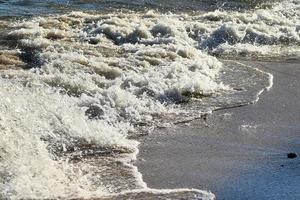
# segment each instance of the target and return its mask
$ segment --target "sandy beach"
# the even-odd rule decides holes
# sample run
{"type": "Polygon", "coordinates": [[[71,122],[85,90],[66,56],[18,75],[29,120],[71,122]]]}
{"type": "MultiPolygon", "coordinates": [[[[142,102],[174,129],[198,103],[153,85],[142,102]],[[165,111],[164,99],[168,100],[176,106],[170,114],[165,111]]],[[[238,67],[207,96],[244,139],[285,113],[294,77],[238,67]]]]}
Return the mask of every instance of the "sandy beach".
{"type": "Polygon", "coordinates": [[[300,0],[269,1],[265,0],[112,0],[107,1],[89,0],[76,1],[62,0],[41,1],[37,0],[0,0],[0,199],[77,199],[200,200],[230,199],[237,200],[300,200],[300,108],[299,104],[300,90],[300,0]]]}
{"type": "Polygon", "coordinates": [[[213,112],[206,120],[199,120],[165,129],[156,130],[148,136],[141,138],[140,153],[136,164],[139,170],[143,174],[143,178],[150,188],[193,188],[209,190],[213,192],[218,199],[226,200],[233,199],[271,199],[275,200],[284,199],[296,200],[300,198],[299,186],[300,182],[300,161],[299,157],[300,151],[300,108],[299,103],[300,89],[300,62],[296,60],[286,62],[243,62],[274,75],[274,84],[270,91],[263,93],[256,104],[213,112]],[[297,153],[298,157],[293,159],[286,158],[289,152],[297,153]]]}

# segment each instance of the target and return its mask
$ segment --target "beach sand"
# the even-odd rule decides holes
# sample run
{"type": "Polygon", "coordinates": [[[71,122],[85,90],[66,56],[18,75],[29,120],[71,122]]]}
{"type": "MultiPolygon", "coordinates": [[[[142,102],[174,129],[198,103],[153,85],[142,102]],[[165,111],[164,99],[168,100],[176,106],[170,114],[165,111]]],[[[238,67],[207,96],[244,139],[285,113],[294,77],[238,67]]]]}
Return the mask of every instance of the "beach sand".
{"type": "Polygon", "coordinates": [[[140,152],[136,164],[139,170],[143,174],[143,178],[150,188],[193,188],[209,190],[213,192],[218,199],[275,199],[286,199],[293,200],[300,199],[300,106],[300,62],[296,60],[288,62],[243,62],[274,75],[274,84],[270,91],[263,93],[256,104],[213,112],[206,120],[197,120],[187,124],[178,125],[170,128],[156,130],[148,136],[141,138],[140,152]],[[287,154],[291,152],[297,153],[298,157],[294,159],[287,158],[287,154]]]}

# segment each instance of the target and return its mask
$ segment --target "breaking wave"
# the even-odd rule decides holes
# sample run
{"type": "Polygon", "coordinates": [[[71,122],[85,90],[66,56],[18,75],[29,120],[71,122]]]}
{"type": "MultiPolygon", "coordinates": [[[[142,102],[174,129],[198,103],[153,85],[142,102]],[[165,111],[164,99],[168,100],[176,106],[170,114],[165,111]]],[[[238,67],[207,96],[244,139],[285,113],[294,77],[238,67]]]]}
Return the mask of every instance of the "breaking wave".
{"type": "Polygon", "coordinates": [[[271,75],[236,62],[226,61],[222,62],[212,55],[225,56],[274,56],[286,54],[294,57],[299,51],[299,1],[286,1],[266,10],[257,9],[243,12],[231,11],[215,11],[202,14],[165,14],[153,11],[141,12],[86,13],[78,12],[44,17],[40,16],[14,22],[5,19],[0,22],[2,30],[0,61],[1,76],[0,101],[0,125],[1,129],[0,154],[0,198],[91,198],[95,197],[120,198],[142,198],[148,196],[170,198],[185,198],[211,199],[215,197],[212,193],[198,190],[154,190],[147,188],[136,168],[132,164],[138,152],[138,143],[134,138],[150,133],[153,128],[182,122],[200,117],[216,109],[242,105],[257,101],[260,93],[271,85],[271,75]],[[296,47],[287,52],[284,48],[292,46],[296,47]]]}

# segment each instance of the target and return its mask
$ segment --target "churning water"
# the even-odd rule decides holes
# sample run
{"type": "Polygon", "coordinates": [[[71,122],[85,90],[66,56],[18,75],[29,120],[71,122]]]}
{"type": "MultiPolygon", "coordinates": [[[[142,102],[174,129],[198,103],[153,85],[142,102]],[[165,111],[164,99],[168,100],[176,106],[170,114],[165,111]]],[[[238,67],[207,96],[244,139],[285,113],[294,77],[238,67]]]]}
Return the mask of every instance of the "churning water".
{"type": "Polygon", "coordinates": [[[257,101],[260,93],[272,85],[272,75],[234,62],[222,62],[217,58],[268,58],[295,57],[299,56],[300,33],[300,1],[296,0],[270,4],[257,1],[154,1],[148,0],[130,2],[125,0],[113,1],[27,1],[0,1],[0,84],[0,125],[1,129],[0,152],[0,198],[91,198],[96,197],[116,199],[125,198],[177,198],[212,199],[215,195],[205,191],[183,189],[177,190],[155,190],[147,188],[133,162],[138,152],[138,143],[134,138],[149,133],[153,128],[199,117],[215,109],[243,105],[257,101]]]}

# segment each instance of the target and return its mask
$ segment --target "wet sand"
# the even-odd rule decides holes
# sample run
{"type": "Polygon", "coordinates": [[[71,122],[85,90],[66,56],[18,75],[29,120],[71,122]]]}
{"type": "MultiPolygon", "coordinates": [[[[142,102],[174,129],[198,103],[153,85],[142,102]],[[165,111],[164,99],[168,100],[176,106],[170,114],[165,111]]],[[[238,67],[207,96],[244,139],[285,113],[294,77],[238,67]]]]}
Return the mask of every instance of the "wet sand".
{"type": "Polygon", "coordinates": [[[295,61],[281,63],[277,62],[251,62],[252,66],[273,74],[274,78],[274,84],[271,90],[262,94],[257,104],[217,111],[207,117],[207,121],[201,120],[169,128],[157,130],[148,136],[141,139],[140,153],[136,164],[139,170],[143,174],[143,178],[150,188],[193,188],[209,190],[215,194],[217,199],[228,200],[262,199],[277,200],[287,199],[292,200],[300,199],[300,104],[300,61],[295,61]],[[286,158],[289,152],[297,153],[298,157],[294,159],[286,158]]]}

